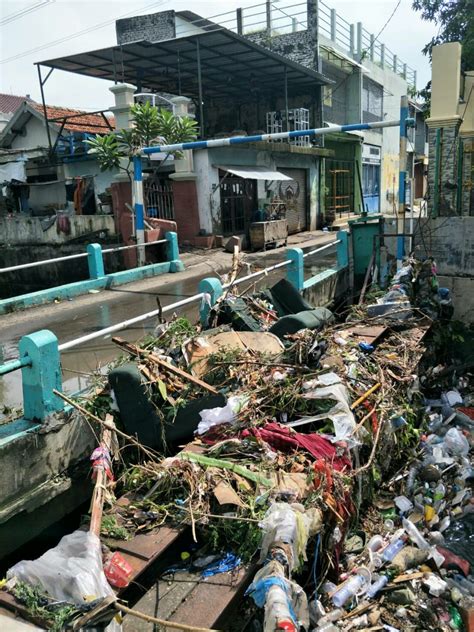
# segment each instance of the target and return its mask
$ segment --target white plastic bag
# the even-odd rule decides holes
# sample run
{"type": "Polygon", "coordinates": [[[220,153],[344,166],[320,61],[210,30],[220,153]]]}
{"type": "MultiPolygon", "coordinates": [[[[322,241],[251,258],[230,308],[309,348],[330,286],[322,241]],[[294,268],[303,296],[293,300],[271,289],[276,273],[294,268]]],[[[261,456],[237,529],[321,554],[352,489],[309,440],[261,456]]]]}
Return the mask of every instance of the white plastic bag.
{"type": "Polygon", "coordinates": [[[449,453],[456,456],[466,456],[469,452],[469,443],[465,436],[463,435],[461,431],[454,427],[449,429],[444,438],[444,445],[449,453]]]}
{"type": "Polygon", "coordinates": [[[333,399],[336,405],[327,412],[311,417],[314,421],[319,420],[330,419],[334,426],[335,441],[346,441],[349,447],[353,447],[359,443],[353,435],[356,425],[355,419],[349,405],[347,388],[334,373],[328,373],[302,385],[305,391],[304,397],[308,399],[333,399]],[[319,387],[315,385],[323,383],[330,385],[319,387]],[[337,377],[339,381],[334,380],[337,377]]]}
{"type": "Polygon", "coordinates": [[[238,396],[231,396],[228,400],[226,406],[203,410],[200,412],[201,420],[199,423],[196,431],[198,435],[202,435],[214,426],[229,423],[235,423],[237,415],[245,406],[249,398],[238,396]]]}
{"type": "Polygon", "coordinates": [[[6,579],[16,578],[33,586],[38,586],[55,599],[80,605],[91,599],[115,595],[103,572],[100,538],[89,532],[79,530],[64,536],[56,547],[51,549],[35,560],[25,560],[18,563],[8,570],[6,579]]]}

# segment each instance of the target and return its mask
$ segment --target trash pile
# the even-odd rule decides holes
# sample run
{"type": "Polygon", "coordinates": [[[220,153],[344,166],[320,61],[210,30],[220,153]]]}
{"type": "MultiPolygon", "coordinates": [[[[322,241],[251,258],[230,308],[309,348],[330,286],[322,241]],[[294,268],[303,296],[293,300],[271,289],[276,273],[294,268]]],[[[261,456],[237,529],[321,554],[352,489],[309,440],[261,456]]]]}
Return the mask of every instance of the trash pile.
{"type": "Polygon", "coordinates": [[[155,335],[135,346],[117,337],[113,341],[126,353],[110,371],[107,388],[81,411],[97,421],[113,414],[118,429],[133,444],[120,477],[109,494],[102,523],[102,537],[131,538],[165,525],[190,529],[192,544],[169,574],[192,570],[205,578],[243,568],[248,572],[247,603],[255,605],[254,618],[265,632],[311,630],[462,630],[461,612],[468,617],[474,585],[470,575],[472,559],[472,470],[469,458],[474,414],[474,392],[469,361],[459,368],[435,365],[433,328],[447,333],[447,323],[433,325],[433,318],[444,314],[432,263],[409,262],[392,285],[390,299],[380,305],[408,303],[404,319],[371,318],[365,306],[355,308],[345,322],[337,322],[328,310],[314,310],[282,284],[247,301],[228,293],[209,317],[207,329],[196,328],[181,318],[159,326],[155,335]]]}

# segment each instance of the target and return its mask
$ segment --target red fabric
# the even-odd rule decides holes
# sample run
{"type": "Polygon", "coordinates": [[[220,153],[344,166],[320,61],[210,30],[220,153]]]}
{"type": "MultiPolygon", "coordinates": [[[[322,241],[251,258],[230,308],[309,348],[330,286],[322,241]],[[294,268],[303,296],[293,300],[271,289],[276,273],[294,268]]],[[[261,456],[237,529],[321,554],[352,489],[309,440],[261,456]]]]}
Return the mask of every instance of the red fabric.
{"type": "Polygon", "coordinates": [[[254,436],[266,442],[274,449],[284,452],[288,452],[294,450],[303,449],[311,454],[315,459],[323,459],[330,462],[335,470],[340,471],[351,468],[351,463],[347,455],[338,456],[336,447],[326,438],[319,433],[305,434],[299,433],[288,427],[282,426],[276,422],[271,422],[262,427],[243,430],[242,437],[254,436]]]}

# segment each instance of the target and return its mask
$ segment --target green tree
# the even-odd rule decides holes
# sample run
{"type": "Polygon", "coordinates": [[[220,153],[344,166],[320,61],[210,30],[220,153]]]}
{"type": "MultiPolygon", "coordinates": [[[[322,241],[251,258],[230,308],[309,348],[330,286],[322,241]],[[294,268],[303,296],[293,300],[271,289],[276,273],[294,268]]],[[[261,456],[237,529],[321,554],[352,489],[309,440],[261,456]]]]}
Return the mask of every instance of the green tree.
{"type": "Polygon", "coordinates": [[[444,43],[458,41],[463,44],[462,58],[464,70],[474,70],[474,0],[413,0],[413,8],[421,13],[422,19],[436,23],[439,27],[437,35],[428,42],[423,49],[423,54],[429,54],[430,58],[433,46],[444,43]]]}
{"type": "MultiPolygon", "coordinates": [[[[111,133],[104,136],[98,135],[86,141],[90,148],[89,153],[94,153],[102,171],[117,169],[126,171],[130,178],[132,159],[145,147],[156,145],[165,145],[189,142],[195,140],[197,136],[197,122],[188,117],[178,117],[168,110],[156,108],[148,102],[134,104],[131,109],[132,128],[111,133]],[[123,158],[128,159],[128,163],[123,167],[123,158]]],[[[179,151],[173,153],[179,156],[179,151]]]]}

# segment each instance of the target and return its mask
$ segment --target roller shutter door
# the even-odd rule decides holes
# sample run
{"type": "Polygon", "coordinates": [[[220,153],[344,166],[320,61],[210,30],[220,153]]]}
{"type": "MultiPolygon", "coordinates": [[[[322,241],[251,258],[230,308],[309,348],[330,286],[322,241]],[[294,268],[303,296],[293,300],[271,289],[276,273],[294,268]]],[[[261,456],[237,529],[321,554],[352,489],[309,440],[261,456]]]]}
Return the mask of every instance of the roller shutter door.
{"type": "Polygon", "coordinates": [[[277,167],[278,171],[292,178],[292,181],[282,181],[279,186],[279,195],[286,204],[287,210],[286,216],[288,223],[288,229],[290,234],[299,232],[307,229],[307,169],[294,169],[277,167]]]}

